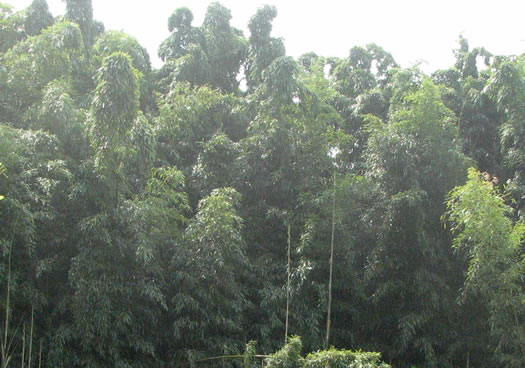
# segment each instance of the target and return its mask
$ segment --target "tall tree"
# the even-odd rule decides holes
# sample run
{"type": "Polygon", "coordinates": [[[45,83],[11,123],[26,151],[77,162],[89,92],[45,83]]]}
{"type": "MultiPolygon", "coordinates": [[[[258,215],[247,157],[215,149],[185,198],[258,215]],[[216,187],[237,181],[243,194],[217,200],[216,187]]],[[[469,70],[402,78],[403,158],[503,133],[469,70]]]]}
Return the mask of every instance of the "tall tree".
{"type": "Polygon", "coordinates": [[[285,55],[285,48],[282,39],[271,37],[272,25],[272,21],[277,15],[277,9],[273,6],[266,5],[257,10],[256,14],[250,18],[248,26],[250,33],[250,43],[249,56],[246,67],[246,78],[248,87],[252,92],[262,81],[262,72],[277,58],[285,55]]]}
{"type": "Polygon", "coordinates": [[[515,199],[519,217],[523,217],[523,202],[524,184],[523,180],[525,171],[522,158],[524,154],[522,142],[525,136],[525,126],[523,122],[525,115],[525,108],[523,96],[525,95],[524,63],[523,59],[511,60],[499,59],[494,66],[494,70],[486,88],[487,93],[496,104],[499,111],[503,114],[502,123],[500,131],[501,149],[503,158],[504,174],[503,179],[509,178],[509,190],[515,199]]]}
{"type": "Polygon", "coordinates": [[[62,0],[66,2],[66,19],[79,25],[83,38],[85,49],[87,54],[90,55],[94,40],[94,28],[93,15],[92,0],[62,0]]]}
{"type": "Polygon", "coordinates": [[[0,83],[2,87],[0,94],[0,112],[4,120],[17,127],[28,127],[31,123],[23,120],[25,111],[31,105],[40,103],[41,93],[44,86],[53,81],[62,78],[67,79],[72,69],[72,55],[79,50],[81,43],[80,33],[77,26],[71,23],[64,21],[47,28],[39,35],[32,36],[18,43],[7,52],[3,57],[4,68],[0,70],[0,83]]]}
{"type": "Polygon", "coordinates": [[[238,84],[237,76],[240,72],[240,66],[244,59],[246,45],[241,31],[230,26],[231,11],[215,1],[208,6],[202,27],[201,27],[204,38],[206,52],[208,61],[210,64],[210,78],[209,82],[212,86],[217,88],[226,93],[234,92],[238,92],[238,84]]]}
{"type": "Polygon", "coordinates": [[[451,337],[439,333],[443,327],[434,323],[435,319],[451,312],[449,306],[453,301],[458,276],[453,271],[457,268],[452,259],[446,234],[440,228],[440,219],[446,194],[455,185],[459,183],[465,171],[466,160],[455,141],[457,133],[452,112],[443,105],[439,88],[425,79],[419,91],[399,96],[400,104],[396,106],[390,122],[386,125],[375,118],[370,118],[369,127],[371,133],[366,152],[368,175],[376,184],[376,204],[369,208],[376,227],[376,242],[368,255],[370,264],[366,273],[367,287],[374,315],[380,317],[365,326],[374,342],[389,358],[414,364],[425,361],[429,364],[445,364],[449,346],[445,341],[451,337]],[[378,336],[377,330],[386,332],[378,336]]]}
{"type": "Polygon", "coordinates": [[[24,31],[27,36],[31,36],[39,34],[44,29],[50,26],[54,23],[54,19],[50,12],[46,0],[33,0],[30,6],[25,10],[26,14],[25,13],[24,31]]]}
{"type": "Polygon", "coordinates": [[[90,131],[91,144],[95,152],[94,166],[109,183],[111,202],[117,205],[122,195],[129,189],[125,172],[125,163],[129,157],[131,148],[130,135],[133,123],[137,116],[139,96],[137,81],[131,59],[128,55],[121,52],[115,52],[104,59],[101,67],[98,72],[97,77],[98,82],[92,106],[92,125],[90,131]]]}
{"type": "Polygon", "coordinates": [[[168,28],[172,34],[159,46],[159,56],[168,62],[163,68],[165,73],[170,73],[174,76],[168,76],[168,80],[174,77],[179,81],[187,81],[195,85],[203,85],[207,84],[226,93],[238,92],[238,82],[237,78],[245,53],[245,43],[241,32],[230,26],[231,11],[215,1],[209,5],[202,26],[197,28],[191,26],[193,16],[190,10],[186,8],[177,9],[169,19],[168,28]]]}
{"type": "Polygon", "coordinates": [[[522,247],[525,234],[525,226],[520,222],[515,224],[510,217],[513,210],[506,203],[505,194],[499,192],[497,180],[474,169],[470,169],[467,183],[451,191],[447,212],[448,218],[452,225],[452,230],[456,235],[453,246],[468,259],[468,269],[466,273],[464,293],[480,293],[490,312],[488,324],[495,341],[491,343],[496,357],[504,367],[521,367],[525,364],[524,359],[525,333],[522,326],[525,315],[523,300],[525,293],[522,277],[525,267],[525,260],[522,247]]]}
{"type": "Polygon", "coordinates": [[[490,66],[494,58],[484,48],[475,48],[471,50],[466,39],[460,36],[459,48],[455,50],[456,62],[455,66],[451,69],[434,72],[433,77],[436,82],[445,86],[450,89],[444,94],[444,100],[447,106],[455,112],[458,117],[458,124],[460,136],[463,142],[463,153],[476,160],[478,167],[483,171],[487,171],[498,176],[503,175],[503,162],[499,136],[499,132],[503,118],[502,112],[498,110],[497,105],[488,92],[487,86],[491,77],[490,66]],[[482,58],[486,69],[477,70],[482,58]]]}
{"type": "Polygon", "coordinates": [[[249,269],[249,264],[246,255],[246,245],[242,236],[242,220],[236,212],[240,202],[240,194],[232,188],[221,188],[215,190],[208,196],[200,201],[197,213],[186,230],[187,249],[181,251],[186,252],[188,258],[184,259],[180,254],[175,255],[172,267],[176,288],[173,292],[173,333],[177,340],[184,343],[187,349],[219,354],[230,354],[236,352],[241,348],[240,343],[245,333],[242,329],[243,312],[247,304],[243,281],[249,269]]]}
{"type": "Polygon", "coordinates": [[[176,59],[189,53],[189,48],[194,44],[199,45],[202,41],[202,34],[198,29],[192,26],[193,15],[190,9],[184,7],[176,9],[171,15],[168,20],[168,30],[172,33],[167,39],[163,41],[159,47],[158,55],[163,61],[167,61],[171,59],[176,59]]]}

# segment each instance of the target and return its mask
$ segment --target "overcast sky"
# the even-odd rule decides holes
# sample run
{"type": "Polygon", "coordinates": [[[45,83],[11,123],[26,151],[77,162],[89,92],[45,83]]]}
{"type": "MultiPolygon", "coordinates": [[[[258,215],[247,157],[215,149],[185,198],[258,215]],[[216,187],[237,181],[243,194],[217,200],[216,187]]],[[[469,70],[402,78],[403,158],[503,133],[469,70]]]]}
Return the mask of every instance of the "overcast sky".
{"type": "MultiPolygon", "coordinates": [[[[356,45],[363,46],[372,41],[390,52],[403,67],[409,67],[422,60],[421,67],[427,72],[451,66],[454,60],[452,50],[456,47],[459,35],[463,34],[469,41],[471,47],[483,46],[494,54],[519,55],[525,51],[525,29],[523,18],[525,11],[525,0],[502,0],[496,1],[476,0],[442,0],[438,1],[416,0],[324,0],[320,1],[298,0],[222,0],[221,3],[232,11],[232,25],[243,30],[248,37],[247,22],[259,7],[265,4],[275,5],[279,11],[274,23],[273,35],[284,39],[288,54],[295,57],[310,51],[325,56],[347,56],[350,48],[356,45]]],[[[105,24],[106,28],[125,31],[135,37],[149,52],[154,66],[158,67],[161,63],[157,56],[158,44],[168,36],[167,19],[176,8],[186,6],[194,12],[194,26],[201,25],[209,0],[93,0],[94,16],[105,24]]],[[[47,0],[54,16],[64,13],[65,6],[62,0],[47,0]]],[[[19,10],[30,4],[31,0],[5,0],[19,10]]]]}

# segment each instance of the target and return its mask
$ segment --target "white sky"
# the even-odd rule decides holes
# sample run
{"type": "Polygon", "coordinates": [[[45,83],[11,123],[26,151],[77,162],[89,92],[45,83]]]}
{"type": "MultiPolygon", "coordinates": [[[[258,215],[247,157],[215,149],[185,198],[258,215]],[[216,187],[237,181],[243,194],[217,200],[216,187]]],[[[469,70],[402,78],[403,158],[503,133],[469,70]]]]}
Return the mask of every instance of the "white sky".
{"type": "MultiPolygon", "coordinates": [[[[452,66],[454,59],[452,50],[457,47],[458,35],[463,34],[469,41],[471,47],[483,46],[494,54],[519,55],[525,51],[525,29],[523,18],[525,11],[525,0],[501,0],[497,1],[475,0],[327,0],[320,1],[303,0],[224,0],[218,1],[232,11],[232,25],[243,30],[248,37],[247,23],[250,17],[264,4],[276,5],[279,14],[274,21],[273,36],[284,38],[288,55],[296,57],[306,52],[313,51],[319,55],[345,57],[353,45],[363,46],[372,41],[392,53],[396,61],[405,68],[423,60],[422,69],[428,72],[452,66]]],[[[93,0],[94,16],[105,24],[106,29],[121,30],[135,37],[148,50],[154,66],[159,67],[161,63],[157,56],[158,45],[168,36],[167,19],[176,8],[187,6],[194,14],[194,26],[199,26],[202,22],[209,0],[147,0],[93,0]]],[[[47,0],[54,16],[64,13],[65,6],[63,0],[47,0]]],[[[30,5],[31,0],[0,0],[12,4],[18,10],[30,5]]]]}

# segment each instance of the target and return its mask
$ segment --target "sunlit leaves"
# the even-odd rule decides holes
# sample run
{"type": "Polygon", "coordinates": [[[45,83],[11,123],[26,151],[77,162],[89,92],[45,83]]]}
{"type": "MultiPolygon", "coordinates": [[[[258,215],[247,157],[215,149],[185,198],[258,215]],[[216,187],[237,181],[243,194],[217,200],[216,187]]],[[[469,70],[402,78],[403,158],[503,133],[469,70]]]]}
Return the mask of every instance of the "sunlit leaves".
{"type": "Polygon", "coordinates": [[[7,94],[4,102],[9,105],[8,110],[15,110],[27,107],[38,99],[41,89],[48,83],[57,79],[69,76],[72,69],[71,55],[78,51],[80,44],[80,33],[77,26],[67,22],[60,22],[46,29],[40,35],[29,37],[12,48],[4,55],[3,60],[7,67],[5,78],[5,87],[7,94]]]}
{"type": "Polygon", "coordinates": [[[389,368],[389,365],[381,361],[381,354],[361,351],[339,350],[332,348],[325,351],[320,351],[306,355],[305,368],[336,367],[342,365],[349,368],[359,368],[363,367],[372,368],[389,368]]]}
{"type": "Polygon", "coordinates": [[[439,339],[431,332],[435,327],[432,323],[433,317],[448,312],[447,305],[455,296],[449,291],[454,277],[443,270],[453,268],[449,259],[446,237],[435,230],[439,225],[446,193],[455,185],[459,183],[465,172],[467,160],[461,153],[456,140],[457,131],[452,113],[443,105],[440,89],[428,80],[424,79],[420,88],[414,88],[410,78],[400,84],[396,106],[387,124],[372,116],[367,117],[370,136],[365,154],[366,160],[367,176],[378,185],[376,190],[378,208],[370,207],[371,225],[377,226],[376,243],[370,255],[370,264],[366,269],[366,280],[376,313],[383,314],[395,304],[398,312],[390,314],[389,318],[379,321],[379,326],[395,326],[398,335],[387,337],[387,341],[393,341],[396,347],[392,349],[384,347],[392,357],[411,351],[415,354],[421,354],[427,362],[436,361],[436,352],[445,348],[444,341],[439,339]],[[409,306],[406,300],[414,300],[409,306]],[[412,87],[417,91],[410,94],[412,87]]]}
{"type": "Polygon", "coordinates": [[[517,63],[510,61],[503,61],[497,65],[497,68],[492,75],[486,88],[488,93],[494,97],[499,109],[509,109],[512,113],[517,106],[515,97],[523,95],[522,86],[522,77],[517,63]]]}
{"type": "Polygon", "coordinates": [[[452,190],[448,204],[447,219],[452,225],[452,231],[456,235],[453,246],[468,259],[468,269],[466,273],[465,292],[480,292],[492,315],[489,321],[492,333],[498,340],[496,353],[509,366],[518,367],[523,365],[523,345],[525,335],[516,322],[524,317],[522,276],[525,269],[525,260],[523,252],[523,240],[525,236],[525,226],[521,223],[513,223],[510,217],[512,210],[508,205],[504,194],[498,191],[497,182],[486,173],[482,174],[474,169],[470,169],[467,183],[452,190]]]}
{"type": "Polygon", "coordinates": [[[122,137],[130,129],[132,121],[136,117],[138,105],[138,94],[136,76],[132,67],[132,63],[131,59],[128,55],[121,52],[115,52],[104,59],[101,67],[97,73],[97,78],[98,84],[92,106],[94,116],[97,121],[97,130],[101,130],[96,136],[117,136],[122,137]]]}
{"type": "Polygon", "coordinates": [[[16,19],[12,15],[12,6],[4,3],[0,3],[0,53],[6,52],[9,48],[15,44],[19,35],[16,25],[16,19]]]}
{"type": "Polygon", "coordinates": [[[301,92],[301,86],[296,82],[296,78],[299,71],[297,64],[292,58],[283,56],[274,60],[262,74],[264,86],[264,92],[266,96],[268,96],[270,104],[274,104],[278,106],[282,104],[290,104],[294,103],[294,98],[299,98],[301,92]]]}
{"type": "Polygon", "coordinates": [[[215,189],[209,196],[200,201],[197,215],[188,228],[188,236],[193,242],[195,249],[195,256],[204,263],[215,264],[219,267],[223,267],[228,264],[227,259],[232,257],[241,264],[244,257],[244,246],[240,231],[242,224],[242,219],[236,214],[236,208],[240,202],[240,195],[232,188],[215,189]]]}
{"type": "Polygon", "coordinates": [[[179,31],[186,28],[190,27],[193,20],[193,15],[190,9],[184,7],[178,9],[174,12],[172,14],[168,19],[168,29],[171,33],[176,30],[179,31]]]}
{"type": "Polygon", "coordinates": [[[248,270],[245,245],[241,231],[243,221],[236,212],[240,202],[240,194],[232,188],[221,188],[213,191],[210,195],[199,202],[198,212],[191,221],[186,231],[187,245],[192,254],[191,259],[183,259],[179,256],[174,259],[175,272],[179,272],[175,280],[186,286],[177,290],[173,300],[177,318],[174,327],[175,336],[189,342],[188,346],[205,347],[212,351],[228,352],[236,350],[238,336],[244,334],[241,328],[242,314],[246,304],[245,288],[239,280],[248,270]],[[188,262],[185,266],[182,262],[188,262]]]}
{"type": "Polygon", "coordinates": [[[131,59],[127,54],[116,52],[105,58],[97,74],[98,83],[93,101],[91,110],[92,116],[92,123],[90,131],[91,144],[95,152],[95,166],[107,179],[113,176],[114,200],[118,202],[120,191],[127,192],[128,188],[128,181],[125,177],[125,164],[129,159],[132,152],[130,145],[130,133],[138,113],[138,101],[139,97],[136,72],[132,65],[131,59]]]}
{"type": "MultiPolygon", "coordinates": [[[[380,350],[398,366],[442,367],[486,364],[496,345],[508,363],[519,367],[523,291],[522,226],[514,223],[508,205],[521,207],[524,152],[523,58],[492,57],[482,49],[471,50],[462,38],[455,67],[433,74],[434,85],[418,68],[400,69],[390,54],[375,44],[351,48],[347,58],[321,57],[312,52],[296,60],[286,55],[283,40],[272,36],[272,22],[277,15],[276,7],[262,6],[248,22],[249,39],[231,25],[231,11],[218,3],[210,3],[202,24],[195,26],[190,9],[178,8],[168,19],[169,36],[158,49],[165,66],[152,72],[147,52],[134,38],[116,30],[103,33],[103,25],[94,22],[90,0],[66,0],[66,21],[51,18],[44,0],[35,0],[29,9],[13,14],[8,6],[0,5],[0,157],[9,175],[0,174],[0,249],[13,249],[15,317],[24,320],[32,306],[39,310],[35,335],[43,339],[44,366],[141,367],[176,365],[196,356],[239,352],[247,338],[258,338],[265,351],[273,351],[284,339],[287,232],[290,228],[291,262],[290,332],[303,334],[305,349],[319,348],[324,323],[328,273],[327,251],[334,223],[334,311],[332,342],[337,345],[380,350]],[[502,169],[516,203],[496,190],[497,180],[472,176],[466,186],[457,188],[449,205],[458,238],[455,249],[467,255],[466,263],[452,256],[450,235],[440,221],[447,192],[464,179],[467,163],[502,169]],[[466,273],[466,306],[454,303],[466,273]],[[490,68],[480,71],[476,66],[483,56],[490,68]],[[492,338],[488,333],[484,319],[492,325],[492,338]]],[[[377,355],[330,350],[303,359],[297,338],[268,361],[271,366],[380,365],[377,355]]],[[[0,258],[0,270],[5,269],[6,256],[0,258]]]]}
{"type": "Polygon", "coordinates": [[[151,71],[149,56],[145,48],[140,45],[136,39],[122,32],[116,31],[106,31],[98,38],[94,46],[94,51],[100,58],[102,60],[106,57],[116,52],[120,52],[128,54],[131,58],[133,67],[145,75],[151,71]]]}
{"type": "Polygon", "coordinates": [[[394,192],[411,186],[417,183],[427,190],[434,186],[435,180],[454,183],[458,176],[452,169],[460,167],[463,159],[460,153],[454,150],[454,142],[457,132],[453,122],[453,115],[441,102],[439,89],[427,80],[419,91],[404,98],[402,103],[406,107],[396,112],[390,124],[384,124],[375,119],[370,118],[369,128],[372,132],[367,153],[369,158],[369,173],[377,178],[382,177],[386,179],[385,188],[394,192]],[[425,167],[420,164],[429,164],[428,173],[433,172],[434,177],[430,178],[426,174],[422,173],[416,175],[414,171],[425,167]],[[443,170],[433,165],[444,165],[443,170]],[[447,165],[450,169],[444,169],[447,165]]]}
{"type": "Polygon", "coordinates": [[[189,212],[188,197],[183,191],[184,183],[184,176],[180,171],[173,167],[153,169],[151,177],[147,183],[144,194],[135,200],[136,217],[133,222],[137,235],[138,244],[136,252],[139,261],[148,267],[149,271],[158,277],[162,277],[170,260],[169,255],[176,253],[182,234],[182,230],[187,221],[184,213],[189,212]]]}
{"type": "Polygon", "coordinates": [[[12,9],[10,5],[4,3],[0,3],[0,53],[5,52],[17,42],[22,40],[28,37],[38,35],[44,29],[50,26],[54,23],[54,18],[49,12],[46,0],[34,0],[29,7],[12,15],[12,9]]]}
{"type": "Polygon", "coordinates": [[[149,55],[146,49],[140,45],[136,39],[125,33],[117,31],[107,31],[98,37],[94,45],[93,50],[94,57],[93,60],[98,69],[101,65],[104,58],[111,55],[116,52],[121,52],[130,56],[133,68],[136,70],[136,76],[139,87],[140,95],[140,108],[145,112],[155,108],[155,102],[150,82],[151,65],[149,55]]]}
{"type": "Polygon", "coordinates": [[[158,148],[160,159],[180,167],[190,167],[194,164],[198,154],[199,148],[198,143],[203,143],[212,137],[221,127],[221,112],[225,99],[219,92],[206,87],[198,88],[192,88],[187,84],[178,84],[158,102],[160,113],[156,121],[157,126],[158,148]]]}

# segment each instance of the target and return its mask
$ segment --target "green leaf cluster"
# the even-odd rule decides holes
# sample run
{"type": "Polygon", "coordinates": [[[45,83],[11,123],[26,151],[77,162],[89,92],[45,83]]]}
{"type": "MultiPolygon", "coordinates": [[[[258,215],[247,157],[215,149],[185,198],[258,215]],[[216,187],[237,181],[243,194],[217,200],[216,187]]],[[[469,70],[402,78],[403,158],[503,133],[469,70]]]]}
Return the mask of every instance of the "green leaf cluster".
{"type": "MultiPolygon", "coordinates": [[[[197,364],[226,365],[224,355],[238,357],[248,340],[258,340],[262,353],[276,352],[263,363],[272,367],[388,367],[380,358],[398,367],[521,367],[524,363],[523,213],[525,193],[525,65],[523,56],[494,56],[482,47],[471,48],[462,36],[451,67],[426,76],[418,67],[401,68],[390,53],[375,44],[350,47],[347,57],[319,56],[312,51],[295,59],[287,55],[283,40],[271,34],[277,9],[266,4],[249,19],[247,35],[231,25],[232,12],[218,2],[209,5],[202,24],[196,26],[190,9],[178,8],[166,19],[170,34],[158,47],[163,66],[152,68],[147,50],[131,35],[106,29],[93,18],[92,0],[66,0],[66,16],[53,18],[44,0],[37,0],[19,13],[0,3],[0,315],[10,321],[1,335],[17,343],[0,359],[0,365],[36,366],[35,346],[41,347],[37,365],[59,367],[159,367],[197,364]],[[323,351],[327,339],[335,348],[323,351]]],[[[245,355],[247,367],[258,365],[254,344],[245,355]]]]}

